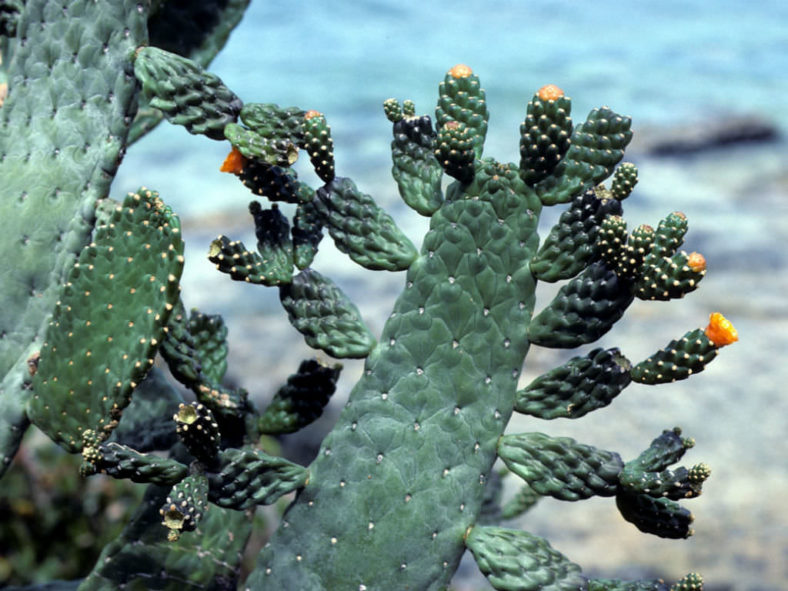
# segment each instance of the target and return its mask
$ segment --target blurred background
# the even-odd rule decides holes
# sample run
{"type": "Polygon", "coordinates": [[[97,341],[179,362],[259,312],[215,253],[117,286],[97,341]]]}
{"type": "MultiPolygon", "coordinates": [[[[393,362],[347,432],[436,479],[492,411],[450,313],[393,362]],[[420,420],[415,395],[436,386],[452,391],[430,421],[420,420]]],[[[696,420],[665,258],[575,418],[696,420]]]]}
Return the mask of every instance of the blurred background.
{"type": "MultiPolygon", "coordinates": [[[[528,100],[544,83],[558,84],[573,100],[573,119],[581,122],[590,109],[604,104],[633,118],[634,139],[625,159],[638,164],[640,182],[624,207],[629,226],[655,224],[673,210],[685,211],[691,225],[684,248],[705,254],[709,273],[698,291],[670,304],[636,302],[617,326],[594,346],[617,347],[636,363],[692,328],[706,325],[710,311],[722,311],[737,327],[741,341],[723,352],[705,372],[687,381],[656,387],[632,385],[610,406],[576,421],[539,421],[515,416],[508,431],[534,430],[565,436],[633,458],[664,429],[679,426],[698,442],[683,463],[708,462],[714,471],[700,498],[686,503],[696,516],[695,536],[674,542],[642,534],[620,517],[611,498],[569,504],[545,498],[517,524],[544,537],[591,575],[610,577],[662,576],[673,580],[692,570],[703,573],[709,590],[747,591],[784,589],[788,574],[788,517],[783,506],[788,487],[786,434],[788,366],[788,182],[786,138],[788,123],[788,4],[781,0],[737,1],[583,2],[563,0],[326,2],[317,0],[277,3],[256,0],[210,69],[246,102],[269,102],[323,111],[332,127],[338,175],[351,177],[388,210],[417,246],[429,222],[402,204],[390,174],[391,127],[380,106],[385,98],[414,99],[418,113],[433,114],[438,83],[453,64],[466,63],[481,77],[491,115],[485,154],[503,161],[518,161],[518,130],[528,100]]],[[[187,255],[183,295],[186,306],[224,315],[230,331],[230,379],[248,390],[260,406],[311,351],[287,322],[275,290],[232,282],[205,259],[209,243],[219,233],[254,244],[253,223],[246,209],[251,196],[236,179],[217,170],[230,147],[165,124],[130,148],[113,188],[115,199],[142,185],[155,189],[183,218],[187,255]]],[[[404,274],[364,271],[324,241],[314,266],[337,282],[357,304],[373,332],[378,334],[404,282],[404,274]]],[[[532,348],[521,385],[593,345],[573,352],[532,348]]],[[[455,581],[456,590],[489,589],[471,562],[464,563],[455,581]]],[[[331,411],[289,453],[307,455],[336,416],[331,411]]],[[[347,362],[334,403],[338,408],[361,370],[360,362],[347,362]]],[[[300,161],[301,177],[317,188],[317,180],[300,161]]],[[[538,291],[538,309],[550,299],[553,288],[538,291]]],[[[543,234],[561,211],[545,211],[543,234]]]]}

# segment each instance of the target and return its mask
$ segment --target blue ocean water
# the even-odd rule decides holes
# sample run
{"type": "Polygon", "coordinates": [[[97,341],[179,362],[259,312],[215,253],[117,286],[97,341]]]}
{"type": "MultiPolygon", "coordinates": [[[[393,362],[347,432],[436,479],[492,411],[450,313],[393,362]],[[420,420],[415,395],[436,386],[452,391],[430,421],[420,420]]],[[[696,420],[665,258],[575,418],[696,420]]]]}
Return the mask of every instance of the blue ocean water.
{"type": "MultiPolygon", "coordinates": [[[[656,158],[635,154],[641,181],[624,208],[630,224],[655,223],[668,212],[681,208],[691,221],[686,250],[701,250],[709,262],[709,274],[699,290],[678,303],[636,303],[600,346],[618,346],[635,361],[704,322],[712,310],[722,310],[739,329],[741,340],[700,376],[654,390],[633,386],[614,404],[575,423],[555,422],[537,427],[552,434],[570,436],[633,457],[655,435],[679,422],[699,443],[690,462],[708,461],[715,469],[706,494],[692,506],[698,517],[696,537],[686,542],[654,540],[621,521],[611,503],[551,505],[549,500],[530,518],[529,530],[547,536],[572,558],[607,575],[621,574],[621,564],[661,567],[656,573],[677,576],[695,568],[705,573],[711,586],[739,591],[780,588],[788,578],[785,514],[780,501],[788,492],[788,462],[783,441],[788,411],[783,384],[788,383],[788,297],[788,39],[788,2],[777,0],[614,1],[610,0],[397,1],[337,2],[310,0],[282,3],[253,1],[247,15],[211,68],[245,101],[292,105],[324,111],[333,130],[338,174],[352,177],[390,212],[416,242],[426,221],[402,205],[390,176],[390,127],[380,107],[385,98],[414,99],[419,113],[433,113],[438,83],[453,64],[466,62],[481,78],[492,114],[485,152],[501,160],[517,160],[518,128],[532,92],[548,82],[560,85],[572,99],[575,121],[602,103],[632,118],[636,136],[654,130],[754,114],[776,125],[783,139],[766,145],[736,147],[683,158],[656,158]]],[[[184,295],[187,304],[225,315],[231,330],[231,373],[256,394],[272,390],[308,350],[284,321],[275,293],[220,278],[205,260],[209,228],[249,240],[252,228],[245,208],[251,196],[233,177],[217,171],[230,145],[191,136],[182,128],[163,125],[129,150],[112,191],[116,197],[143,184],[156,189],[186,219],[187,261],[184,295]]],[[[317,265],[349,293],[374,331],[378,331],[403,280],[399,275],[366,273],[323,244],[317,265]]],[[[562,362],[553,351],[533,350],[524,375],[532,377],[562,362]]],[[[350,364],[341,387],[352,384],[350,364]]]]}
{"type": "MultiPolygon", "coordinates": [[[[559,84],[573,100],[573,116],[579,120],[592,108],[604,104],[633,117],[635,127],[682,124],[731,115],[760,114],[788,130],[788,3],[778,0],[663,1],[649,2],[546,0],[453,1],[379,0],[340,2],[309,0],[286,3],[253,1],[244,19],[210,69],[247,102],[271,102],[324,111],[332,127],[340,174],[388,185],[390,124],[383,118],[381,102],[388,97],[412,98],[421,113],[433,114],[438,82],[454,63],[468,63],[481,78],[492,114],[486,151],[504,161],[517,159],[517,129],[533,91],[548,83],[559,84]]],[[[236,184],[215,174],[215,164],[228,148],[190,137],[183,129],[163,126],[130,150],[116,188],[130,191],[143,182],[167,192],[171,205],[184,214],[207,212],[227,207],[226,197],[216,197],[215,190],[233,191],[236,184]],[[165,171],[152,164],[168,163],[165,171]]]]}

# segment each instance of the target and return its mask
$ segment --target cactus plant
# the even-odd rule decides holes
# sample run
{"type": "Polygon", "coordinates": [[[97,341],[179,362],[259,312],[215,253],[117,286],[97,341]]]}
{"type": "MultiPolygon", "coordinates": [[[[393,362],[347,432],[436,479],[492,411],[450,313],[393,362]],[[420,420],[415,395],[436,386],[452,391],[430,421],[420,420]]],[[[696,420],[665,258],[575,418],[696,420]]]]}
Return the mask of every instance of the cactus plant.
{"type": "MultiPolygon", "coordinates": [[[[631,137],[630,120],[603,106],[573,126],[570,100],[556,85],[543,86],[530,100],[520,132],[520,163],[504,164],[482,155],[489,115],[479,77],[465,64],[451,68],[440,85],[434,124],[409,101],[386,100],[383,108],[393,127],[393,175],[404,201],[431,222],[419,251],[371,197],[336,172],[330,128],[317,111],[243,102],[199,62],[210,32],[175,40],[168,48],[144,47],[179,22],[177,3],[95,2],[75,2],[53,11],[46,0],[9,5],[4,45],[13,48],[9,96],[2,107],[0,175],[8,179],[0,206],[19,223],[3,239],[3,295],[0,417],[6,424],[0,444],[7,465],[29,420],[70,453],[82,453],[82,474],[100,473],[149,484],[144,501],[122,535],[109,545],[79,589],[106,589],[139,584],[165,589],[235,587],[249,526],[244,512],[297,492],[245,584],[245,589],[445,589],[467,549],[495,589],[666,589],[664,582],[592,579],[538,536],[494,523],[527,510],[539,495],[574,501],[597,495],[614,497],[623,517],[645,532],[673,538],[690,536],[691,514],[676,501],[699,495],[709,466],[671,468],[694,442],[668,429],[633,460],[571,440],[537,433],[507,434],[505,428],[515,411],[545,419],[576,418],[609,404],[631,382],[662,384],[700,372],[736,335],[732,325],[716,312],[706,329],[694,330],[637,364],[615,349],[595,349],[517,389],[530,345],[568,349],[594,342],[609,331],[634,299],[675,299],[695,289],[705,273],[704,257],[679,251],[688,224],[682,213],[669,214],[657,227],[626,231],[621,203],[636,186],[637,168],[621,161],[631,137]],[[259,413],[245,390],[225,387],[226,331],[219,319],[182,307],[178,284],[183,258],[178,219],[154,192],[142,188],[116,207],[100,207],[124,146],[162,117],[213,140],[227,138],[233,150],[221,168],[273,204],[251,203],[258,252],[222,235],[210,244],[209,259],[230,278],[277,288],[289,320],[309,345],[337,358],[365,358],[364,372],[314,462],[305,467],[260,450],[260,435],[291,433],[316,420],[334,391],[341,368],[308,359],[279,390],[266,410],[259,413]],[[405,287],[378,339],[366,328],[358,310],[336,284],[311,267],[325,228],[339,250],[369,270],[406,271],[405,287]],[[526,483],[516,499],[498,508],[498,459],[526,483]],[[188,403],[152,365],[157,352],[197,400],[188,403]],[[543,207],[569,204],[540,247],[538,224],[543,207]],[[303,149],[323,185],[309,188],[291,168],[303,149]],[[535,314],[536,284],[565,280],[552,302],[535,314]],[[70,86],[53,105],[46,85],[71,77],[70,86]],[[31,114],[49,122],[27,134],[21,132],[31,114]],[[292,223],[276,202],[297,204],[292,223]],[[133,116],[137,99],[153,110],[133,116]],[[67,34],[71,27],[87,26],[83,37],[67,34]],[[111,138],[100,146],[87,140],[95,136],[111,138]],[[34,250],[13,256],[21,244],[34,250]]],[[[246,3],[236,2],[215,11],[232,23],[246,3]]],[[[692,573],[671,587],[700,589],[700,578],[692,573]]],[[[226,37],[226,26],[214,26],[214,35],[226,37]]]]}

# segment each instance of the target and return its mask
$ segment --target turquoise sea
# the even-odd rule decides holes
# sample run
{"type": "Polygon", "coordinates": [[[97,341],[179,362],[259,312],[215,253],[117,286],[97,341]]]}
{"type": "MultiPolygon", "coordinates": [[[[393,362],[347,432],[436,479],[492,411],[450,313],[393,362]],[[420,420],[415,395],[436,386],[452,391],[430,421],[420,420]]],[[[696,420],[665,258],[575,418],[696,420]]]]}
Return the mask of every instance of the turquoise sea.
{"type": "MultiPolygon", "coordinates": [[[[788,3],[782,0],[548,1],[333,1],[254,2],[211,69],[246,102],[272,102],[323,111],[332,127],[338,174],[350,177],[388,209],[417,245],[427,222],[402,204],[390,175],[390,127],[380,107],[386,97],[413,98],[420,113],[433,113],[438,83],[455,63],[468,63],[483,81],[491,114],[486,153],[502,160],[517,160],[518,128],[532,93],[545,83],[559,84],[573,100],[573,118],[580,121],[591,108],[604,104],[633,118],[634,142],[629,158],[640,168],[640,183],[624,209],[630,224],[655,223],[672,210],[684,210],[691,223],[685,249],[702,251],[710,269],[700,289],[678,303],[636,303],[599,346],[619,346],[630,359],[640,360],[692,328],[705,325],[710,311],[721,310],[737,327],[742,341],[729,348],[703,373],[687,381],[659,387],[631,386],[614,404],[576,422],[513,420],[509,431],[538,430],[571,437],[633,457],[664,429],[679,425],[698,442],[686,465],[704,461],[714,469],[703,496],[686,504],[696,514],[696,534],[687,541],[667,541],[641,534],[619,517],[610,498],[574,504],[545,500],[517,525],[549,538],[557,548],[598,576],[659,575],[674,579],[693,569],[703,572],[710,590],[760,591],[784,589],[788,575],[788,519],[782,503],[788,491],[788,460],[784,437],[788,423],[788,166],[788,3]],[[742,116],[757,116],[778,129],[777,141],[727,147],[679,157],[652,157],[641,148],[655,134],[714,124],[742,116]]],[[[219,275],[205,259],[208,243],[218,232],[253,243],[251,219],[244,210],[251,197],[232,176],[217,172],[230,144],[191,136],[183,129],[164,125],[129,149],[113,189],[115,198],[143,184],[155,189],[182,215],[188,246],[184,296],[187,305],[224,314],[230,328],[231,376],[262,402],[310,351],[286,321],[274,291],[235,283],[219,275]]],[[[325,241],[315,265],[352,295],[374,333],[379,331],[404,280],[402,275],[367,272],[353,265],[325,241]]],[[[566,360],[573,352],[532,350],[522,383],[566,360]]],[[[455,581],[457,590],[488,589],[469,562],[455,581]]],[[[361,366],[347,362],[338,399],[348,392],[361,366]]],[[[549,300],[550,289],[539,292],[541,304],[549,300]]],[[[313,432],[330,427],[330,414],[313,432]]]]}

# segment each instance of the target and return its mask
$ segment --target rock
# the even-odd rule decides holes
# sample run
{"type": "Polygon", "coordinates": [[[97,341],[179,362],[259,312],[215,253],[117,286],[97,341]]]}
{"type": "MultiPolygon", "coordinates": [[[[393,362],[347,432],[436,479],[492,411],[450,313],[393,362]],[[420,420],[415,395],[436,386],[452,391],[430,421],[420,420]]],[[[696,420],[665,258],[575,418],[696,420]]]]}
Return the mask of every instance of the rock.
{"type": "Polygon", "coordinates": [[[638,152],[654,156],[673,156],[691,154],[749,143],[757,143],[775,141],[779,136],[778,127],[773,123],[757,116],[749,115],[728,117],[665,129],[643,130],[635,139],[633,148],[638,152]]]}

